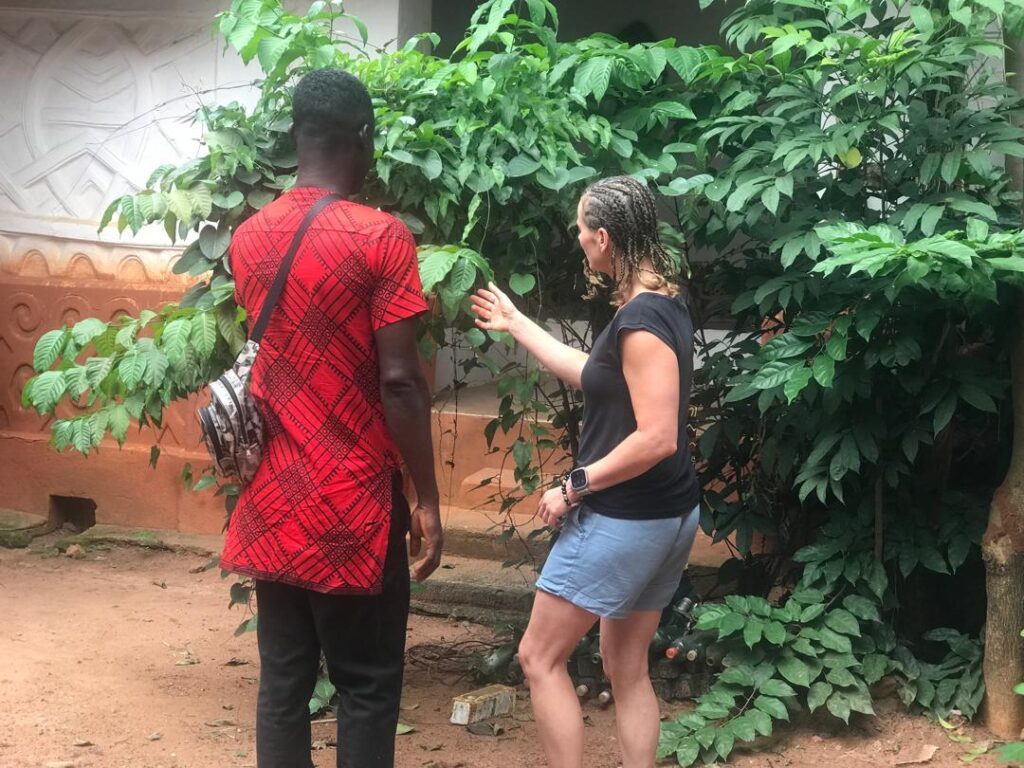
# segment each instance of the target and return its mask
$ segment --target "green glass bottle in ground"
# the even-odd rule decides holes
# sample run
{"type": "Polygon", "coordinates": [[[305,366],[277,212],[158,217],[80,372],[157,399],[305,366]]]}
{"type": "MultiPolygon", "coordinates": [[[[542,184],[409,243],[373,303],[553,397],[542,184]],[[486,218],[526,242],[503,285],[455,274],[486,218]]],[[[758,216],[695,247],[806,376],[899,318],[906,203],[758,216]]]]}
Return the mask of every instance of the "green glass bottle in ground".
{"type": "Polygon", "coordinates": [[[650,652],[656,656],[662,656],[671,644],[672,640],[672,635],[668,632],[666,628],[659,628],[652,638],[650,645],[650,652]]]}
{"type": "Polygon", "coordinates": [[[697,632],[684,634],[676,638],[665,651],[665,657],[677,663],[685,663],[704,664],[708,647],[714,640],[717,634],[713,632],[697,632]]]}

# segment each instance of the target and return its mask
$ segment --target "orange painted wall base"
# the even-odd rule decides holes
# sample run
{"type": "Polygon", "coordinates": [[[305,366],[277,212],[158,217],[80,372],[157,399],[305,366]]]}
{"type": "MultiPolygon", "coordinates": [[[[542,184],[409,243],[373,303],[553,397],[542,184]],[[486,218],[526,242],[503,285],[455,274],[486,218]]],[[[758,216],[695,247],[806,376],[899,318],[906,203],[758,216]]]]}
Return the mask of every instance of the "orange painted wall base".
{"type": "Polygon", "coordinates": [[[0,437],[0,461],[5,479],[0,495],[0,506],[43,516],[49,515],[51,496],[64,496],[90,499],[96,503],[96,523],[138,528],[166,529],[194,533],[217,533],[221,531],[225,517],[223,501],[207,491],[193,493],[180,479],[186,461],[198,468],[202,466],[194,457],[172,448],[163,449],[155,470],[149,466],[150,449],[132,443],[119,450],[116,443],[104,443],[97,452],[87,457],[73,452],[58,454],[47,442],[46,435],[4,432],[0,437]]]}
{"type": "MultiPolygon", "coordinates": [[[[47,517],[51,508],[51,497],[74,497],[94,501],[96,523],[144,529],[162,529],[205,534],[221,532],[225,518],[223,501],[209,491],[193,492],[180,479],[187,462],[197,475],[209,464],[195,417],[198,397],[167,408],[161,430],[131,430],[123,449],[108,439],[89,458],[70,451],[59,455],[49,444],[49,420],[19,406],[22,384],[33,374],[31,363],[35,341],[44,331],[91,317],[109,320],[124,312],[135,315],[143,308],[157,309],[180,296],[189,280],[170,273],[177,251],[44,237],[0,235],[0,507],[47,517]],[[150,448],[155,444],[162,449],[156,470],[149,467],[150,448]]],[[[495,451],[489,450],[483,434],[497,403],[482,402],[455,415],[443,407],[434,413],[433,428],[437,459],[436,469],[448,528],[498,535],[507,516],[500,512],[501,500],[494,498],[499,488],[514,487],[512,462],[504,454],[517,435],[497,435],[495,451]]],[[[540,525],[535,516],[539,492],[511,509],[511,519],[525,532],[540,525]]],[[[729,556],[725,546],[700,537],[695,547],[695,558],[719,562],[729,556]]],[[[565,457],[547,456],[545,482],[566,469],[565,457]]],[[[65,403],[58,408],[58,416],[71,417],[78,411],[65,403]]]]}

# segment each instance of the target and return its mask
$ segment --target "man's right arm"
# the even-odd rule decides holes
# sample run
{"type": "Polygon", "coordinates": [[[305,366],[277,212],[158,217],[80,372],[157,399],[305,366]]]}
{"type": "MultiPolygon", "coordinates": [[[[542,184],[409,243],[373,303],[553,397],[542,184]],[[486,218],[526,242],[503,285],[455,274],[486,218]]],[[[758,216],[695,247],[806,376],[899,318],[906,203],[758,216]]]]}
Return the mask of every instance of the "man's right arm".
{"type": "Polygon", "coordinates": [[[418,503],[412,514],[410,536],[410,554],[415,557],[425,547],[424,557],[413,568],[413,577],[422,582],[440,565],[443,536],[440,519],[438,492],[435,473],[430,417],[430,394],[421,368],[416,342],[416,318],[409,318],[385,325],[374,332],[379,361],[381,397],[388,429],[408,469],[416,489],[418,503]]]}

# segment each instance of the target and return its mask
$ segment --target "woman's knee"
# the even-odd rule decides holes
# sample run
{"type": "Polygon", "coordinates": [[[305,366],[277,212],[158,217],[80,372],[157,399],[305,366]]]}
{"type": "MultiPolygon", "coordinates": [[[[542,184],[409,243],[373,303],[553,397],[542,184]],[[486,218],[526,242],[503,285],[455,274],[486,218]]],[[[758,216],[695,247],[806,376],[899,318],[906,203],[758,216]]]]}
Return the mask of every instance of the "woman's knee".
{"type": "Polygon", "coordinates": [[[648,675],[648,663],[646,649],[641,653],[625,653],[620,650],[602,645],[601,653],[604,675],[614,685],[627,685],[638,680],[645,679],[648,675]]]}
{"type": "Polygon", "coordinates": [[[537,642],[527,633],[520,642],[518,650],[519,663],[527,680],[537,678],[555,671],[560,663],[564,668],[567,658],[560,658],[551,647],[537,642]]]}
{"type": "Polygon", "coordinates": [[[527,634],[523,636],[518,647],[518,656],[520,665],[523,671],[524,677],[528,680],[537,676],[541,671],[541,657],[540,650],[527,634]]]}

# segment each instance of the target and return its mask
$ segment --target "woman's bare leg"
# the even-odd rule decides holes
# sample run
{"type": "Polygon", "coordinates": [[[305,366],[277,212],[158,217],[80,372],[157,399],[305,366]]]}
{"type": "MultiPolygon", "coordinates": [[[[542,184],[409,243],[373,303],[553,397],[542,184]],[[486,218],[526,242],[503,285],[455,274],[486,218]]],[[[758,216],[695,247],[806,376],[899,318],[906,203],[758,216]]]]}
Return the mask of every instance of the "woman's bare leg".
{"type": "Polygon", "coordinates": [[[661,611],[633,611],[624,619],[602,619],[600,629],[601,652],[606,676],[611,682],[615,704],[617,729],[622,757],[622,768],[654,768],[660,729],[660,715],[658,703],[649,677],[648,658],[649,645],[660,621],[661,611]]]}
{"type": "Polygon", "coordinates": [[[559,597],[538,589],[528,627],[519,645],[519,659],[529,685],[536,723],[549,768],[583,768],[583,723],[581,709],[566,664],[579,641],[595,622],[598,617],[559,597]]]}

